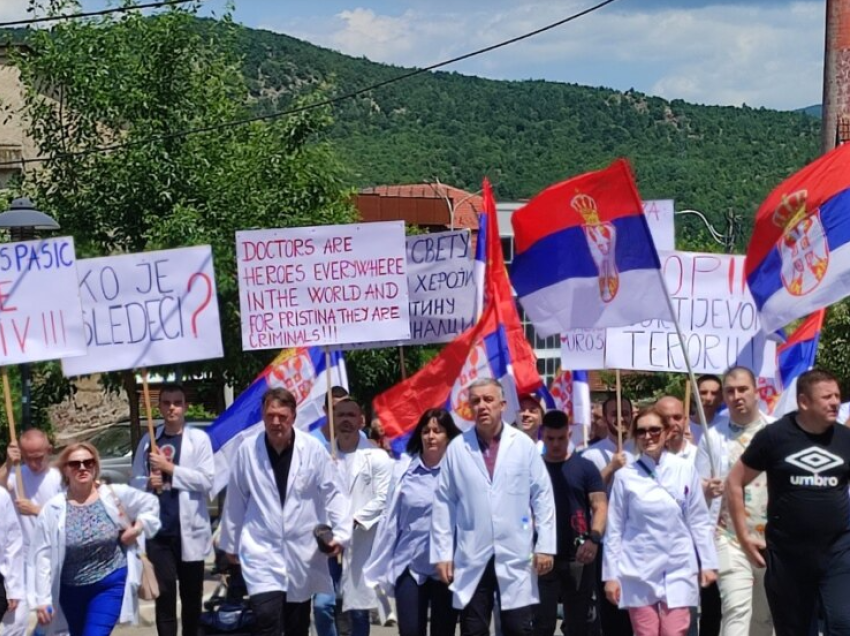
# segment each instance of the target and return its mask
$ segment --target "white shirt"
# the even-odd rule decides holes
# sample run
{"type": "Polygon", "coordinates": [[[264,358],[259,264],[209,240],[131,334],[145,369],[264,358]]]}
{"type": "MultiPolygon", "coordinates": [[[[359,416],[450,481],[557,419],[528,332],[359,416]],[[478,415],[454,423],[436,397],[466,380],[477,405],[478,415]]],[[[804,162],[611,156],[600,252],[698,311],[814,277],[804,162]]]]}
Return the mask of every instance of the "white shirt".
{"type": "MultiPolygon", "coordinates": [[[[581,456],[590,461],[595,465],[600,472],[610,463],[614,455],[617,451],[617,443],[608,436],[604,439],[600,440],[593,444],[581,453],[581,456]]],[[[636,458],[636,454],[634,444],[632,440],[624,440],[623,447],[623,451],[626,456],[627,463],[631,463],[636,458]]],[[[610,492],[610,484],[608,488],[610,492]]]]}
{"type": "MultiPolygon", "coordinates": [[[[52,467],[40,473],[33,473],[27,465],[21,464],[21,471],[25,497],[41,508],[53,497],[65,491],[61,474],[58,469],[52,467]]],[[[18,513],[19,520],[23,534],[23,552],[26,558],[36,525],[37,516],[31,515],[22,515],[18,513]]],[[[7,487],[13,499],[18,499],[16,474],[13,468],[9,473],[7,487]]]]}
{"type": "Polygon", "coordinates": [[[608,521],[604,542],[603,581],[619,581],[621,589],[620,608],[648,606],[662,601],[672,608],[697,606],[699,602],[698,553],[702,569],[717,569],[717,556],[713,539],[714,529],[702,491],[700,478],[694,465],[665,451],[657,464],[646,454],[615,473],[608,512],[608,521]]]}
{"type": "Polygon", "coordinates": [[[697,453],[697,446],[686,439],[684,439],[684,443],[681,450],[679,452],[675,452],[668,448],[668,452],[671,454],[687,461],[691,464],[695,464],[697,453]]]}

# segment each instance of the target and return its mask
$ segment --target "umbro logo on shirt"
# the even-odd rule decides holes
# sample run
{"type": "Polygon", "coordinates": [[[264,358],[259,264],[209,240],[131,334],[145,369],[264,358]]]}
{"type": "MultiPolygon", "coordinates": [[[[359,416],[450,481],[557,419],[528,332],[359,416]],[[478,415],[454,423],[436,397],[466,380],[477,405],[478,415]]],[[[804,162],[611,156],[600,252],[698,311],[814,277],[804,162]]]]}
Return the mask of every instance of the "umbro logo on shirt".
{"type": "Polygon", "coordinates": [[[825,477],[820,475],[821,472],[843,465],[843,459],[819,447],[814,446],[786,457],[785,461],[794,466],[813,474],[809,475],[791,475],[790,482],[794,485],[824,487],[839,486],[839,479],[835,477],[825,477]]]}

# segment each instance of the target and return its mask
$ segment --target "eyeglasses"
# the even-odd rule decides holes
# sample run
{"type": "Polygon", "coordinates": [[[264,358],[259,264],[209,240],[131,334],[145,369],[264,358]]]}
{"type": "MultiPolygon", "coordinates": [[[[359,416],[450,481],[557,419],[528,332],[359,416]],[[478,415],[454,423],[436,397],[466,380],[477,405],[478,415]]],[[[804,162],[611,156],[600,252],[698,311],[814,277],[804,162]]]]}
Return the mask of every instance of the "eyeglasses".
{"type": "Polygon", "coordinates": [[[656,437],[660,435],[664,431],[663,427],[657,426],[652,426],[654,427],[638,428],[635,431],[635,437],[639,438],[647,436],[656,437]]]}
{"type": "Polygon", "coordinates": [[[70,467],[72,470],[79,471],[84,469],[90,471],[94,468],[96,464],[95,459],[91,458],[81,460],[70,460],[66,462],[66,466],[70,467]]]}

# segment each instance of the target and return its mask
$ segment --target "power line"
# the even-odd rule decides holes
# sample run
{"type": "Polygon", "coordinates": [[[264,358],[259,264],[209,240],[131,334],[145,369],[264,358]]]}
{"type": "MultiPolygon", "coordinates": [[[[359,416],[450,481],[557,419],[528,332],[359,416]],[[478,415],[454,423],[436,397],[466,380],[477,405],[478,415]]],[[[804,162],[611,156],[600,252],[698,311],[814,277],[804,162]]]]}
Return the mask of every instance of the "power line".
{"type": "MultiPolygon", "coordinates": [[[[417,76],[462,61],[487,53],[538,35],[569,23],[603,8],[618,0],[604,0],[588,8],[534,30],[480,49],[421,68],[415,69],[342,95],[289,109],[185,130],[172,133],[155,135],[139,140],[123,142],[57,155],[63,157],[78,157],[146,144],[154,140],[178,139],[192,135],[238,127],[247,124],[284,117],[323,107],[330,106],[362,95],[385,86],[417,76]]],[[[55,156],[24,159],[18,161],[0,162],[0,167],[9,166],[17,166],[55,160],[55,156]]]]}
{"type": "Polygon", "coordinates": [[[58,21],[103,16],[116,13],[124,13],[144,9],[153,9],[201,1],[203,0],[164,0],[160,1],[128,6],[115,7],[101,10],[41,17],[5,22],[0,22],[0,28],[5,28],[18,27],[58,21]]]}

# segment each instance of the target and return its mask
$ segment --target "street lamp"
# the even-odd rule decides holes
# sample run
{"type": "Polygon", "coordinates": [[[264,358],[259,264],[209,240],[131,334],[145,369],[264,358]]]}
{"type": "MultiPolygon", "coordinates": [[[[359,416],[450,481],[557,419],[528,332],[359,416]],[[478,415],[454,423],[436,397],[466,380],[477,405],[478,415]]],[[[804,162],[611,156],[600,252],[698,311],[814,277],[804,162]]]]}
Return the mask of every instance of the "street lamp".
{"type": "Polygon", "coordinates": [[[739,218],[730,207],[725,214],[726,226],[725,231],[721,233],[711,224],[703,213],[697,210],[688,209],[675,211],[675,215],[688,215],[695,216],[701,220],[713,240],[724,248],[725,253],[733,255],[738,234],[738,229],[740,225],[739,218]]]}
{"type": "MultiPolygon", "coordinates": [[[[15,242],[35,239],[37,230],[57,230],[60,226],[53,218],[37,209],[28,197],[13,199],[9,210],[0,213],[0,228],[4,228],[9,230],[11,242],[15,242]]],[[[21,378],[22,392],[22,429],[27,430],[31,425],[31,391],[32,385],[29,364],[24,363],[19,366],[21,378]]]]}

